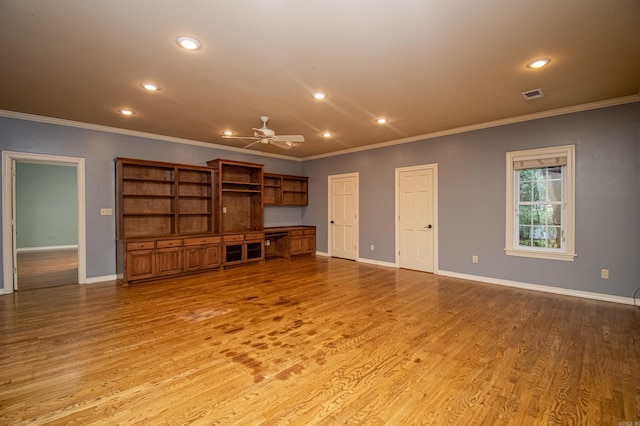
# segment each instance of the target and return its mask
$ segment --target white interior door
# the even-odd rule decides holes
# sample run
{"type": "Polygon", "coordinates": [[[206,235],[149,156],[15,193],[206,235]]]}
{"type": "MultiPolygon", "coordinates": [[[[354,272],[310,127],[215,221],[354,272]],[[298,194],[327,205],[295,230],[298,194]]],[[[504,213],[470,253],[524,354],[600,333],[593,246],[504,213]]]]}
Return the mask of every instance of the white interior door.
{"type": "Polygon", "coordinates": [[[329,176],[329,254],[330,256],[356,260],[358,255],[358,181],[359,175],[355,173],[353,174],[339,175],[329,176]]]}
{"type": "Polygon", "coordinates": [[[433,273],[435,269],[436,220],[435,207],[436,201],[435,188],[436,174],[437,170],[435,165],[428,165],[396,169],[397,193],[397,240],[399,248],[397,258],[399,267],[433,273]]]}

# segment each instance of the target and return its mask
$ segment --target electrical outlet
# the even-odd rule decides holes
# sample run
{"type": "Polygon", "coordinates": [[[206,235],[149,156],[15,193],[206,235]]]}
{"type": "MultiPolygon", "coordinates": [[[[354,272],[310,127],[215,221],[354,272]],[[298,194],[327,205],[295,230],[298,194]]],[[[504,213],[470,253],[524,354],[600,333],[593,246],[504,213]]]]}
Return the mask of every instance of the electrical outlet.
{"type": "Polygon", "coordinates": [[[372,251],[376,250],[375,249],[373,244],[371,244],[370,249],[372,251]]]}
{"type": "Polygon", "coordinates": [[[601,269],[601,279],[609,279],[609,270],[607,269],[601,269]]]}
{"type": "Polygon", "coordinates": [[[100,211],[100,215],[105,216],[111,216],[112,214],[112,209],[110,208],[101,208],[100,211]]]}
{"type": "Polygon", "coordinates": [[[221,212],[226,213],[227,213],[227,208],[225,207],[224,206],[222,210],[224,210],[221,212]]]}
{"type": "Polygon", "coordinates": [[[271,242],[268,238],[266,241],[265,239],[265,246],[268,246],[266,247],[270,246],[271,242]]]}
{"type": "Polygon", "coordinates": [[[472,263],[478,263],[479,260],[477,255],[473,255],[472,258],[472,263]]]}

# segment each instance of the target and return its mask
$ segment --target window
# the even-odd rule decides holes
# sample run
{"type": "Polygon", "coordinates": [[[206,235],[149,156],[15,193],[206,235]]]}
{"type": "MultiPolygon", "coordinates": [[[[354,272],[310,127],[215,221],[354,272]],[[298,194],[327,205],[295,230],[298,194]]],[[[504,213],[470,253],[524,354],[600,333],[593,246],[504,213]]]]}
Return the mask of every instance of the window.
{"type": "Polygon", "coordinates": [[[575,151],[574,145],[511,152],[507,152],[506,236],[505,251],[507,255],[573,261],[575,256],[574,237],[574,173],[575,151]]]}

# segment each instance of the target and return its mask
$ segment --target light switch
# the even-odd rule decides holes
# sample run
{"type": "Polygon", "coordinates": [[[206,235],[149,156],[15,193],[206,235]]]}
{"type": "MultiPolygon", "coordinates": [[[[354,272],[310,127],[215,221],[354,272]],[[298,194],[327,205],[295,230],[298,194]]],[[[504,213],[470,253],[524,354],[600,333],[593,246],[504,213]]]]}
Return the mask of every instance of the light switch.
{"type": "Polygon", "coordinates": [[[100,211],[100,215],[103,216],[111,216],[112,214],[112,209],[110,208],[101,208],[100,211]]]}

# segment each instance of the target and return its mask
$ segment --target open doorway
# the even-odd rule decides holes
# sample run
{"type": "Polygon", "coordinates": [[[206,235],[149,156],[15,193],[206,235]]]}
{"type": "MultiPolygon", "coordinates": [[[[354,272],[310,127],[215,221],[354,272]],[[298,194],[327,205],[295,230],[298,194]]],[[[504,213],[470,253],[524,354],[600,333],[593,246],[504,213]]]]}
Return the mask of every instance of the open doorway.
{"type": "Polygon", "coordinates": [[[77,214],[77,166],[73,163],[55,163],[18,160],[15,165],[15,207],[17,266],[17,280],[14,284],[14,290],[28,290],[38,288],[77,284],[77,246],[78,237],[77,214]]]}
{"type": "Polygon", "coordinates": [[[48,287],[86,282],[85,225],[84,208],[84,159],[15,152],[3,152],[3,199],[3,274],[4,280],[3,293],[32,288],[48,287]]]}

